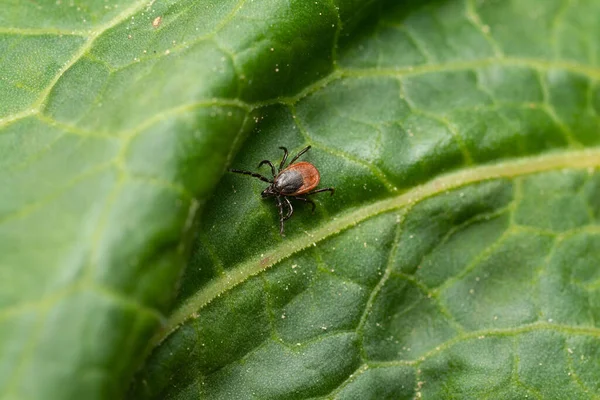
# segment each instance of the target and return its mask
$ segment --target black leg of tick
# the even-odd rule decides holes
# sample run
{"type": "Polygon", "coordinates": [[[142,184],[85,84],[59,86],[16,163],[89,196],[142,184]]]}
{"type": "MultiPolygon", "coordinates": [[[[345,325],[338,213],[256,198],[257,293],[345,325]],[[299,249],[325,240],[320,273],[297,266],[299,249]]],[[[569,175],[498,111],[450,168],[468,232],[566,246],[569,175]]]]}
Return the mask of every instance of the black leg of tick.
{"type": "Polygon", "coordinates": [[[289,164],[291,165],[292,164],[301,156],[308,151],[311,147],[310,145],[308,146],[302,150],[291,160],[289,164]]]}
{"type": "Polygon", "coordinates": [[[279,212],[280,222],[280,234],[281,236],[285,236],[284,233],[284,222],[285,220],[283,214],[283,207],[280,196],[276,196],[276,199],[279,212]]]}
{"type": "Polygon", "coordinates": [[[275,168],[271,162],[272,161],[267,160],[263,160],[259,163],[258,167],[259,169],[262,165],[267,164],[270,166],[273,177],[274,179],[276,175],[276,171],[275,168]]]}
{"type": "Polygon", "coordinates": [[[280,163],[279,167],[279,171],[281,171],[283,169],[283,165],[284,166],[288,156],[288,152],[287,148],[283,147],[279,147],[280,150],[281,148],[284,152],[284,155],[280,163]]]}
{"type": "Polygon", "coordinates": [[[285,220],[289,219],[292,215],[294,211],[292,205],[290,201],[287,197],[283,197],[283,199],[286,203],[289,209],[287,214],[284,219],[285,220]]]}
{"type": "Polygon", "coordinates": [[[333,195],[335,190],[334,188],[324,188],[322,189],[314,190],[314,191],[307,193],[305,193],[305,195],[309,195],[316,194],[322,192],[328,191],[332,193],[330,194],[333,195]]]}
{"type": "Polygon", "coordinates": [[[312,206],[312,212],[314,213],[316,206],[316,204],[310,199],[302,197],[296,196],[297,197],[293,197],[297,200],[304,201],[302,202],[310,203],[312,206]]]}
{"type": "Polygon", "coordinates": [[[257,178],[265,182],[269,183],[273,183],[273,180],[270,180],[260,174],[249,171],[233,169],[229,169],[230,173],[231,172],[242,174],[249,175],[253,177],[257,178]]]}

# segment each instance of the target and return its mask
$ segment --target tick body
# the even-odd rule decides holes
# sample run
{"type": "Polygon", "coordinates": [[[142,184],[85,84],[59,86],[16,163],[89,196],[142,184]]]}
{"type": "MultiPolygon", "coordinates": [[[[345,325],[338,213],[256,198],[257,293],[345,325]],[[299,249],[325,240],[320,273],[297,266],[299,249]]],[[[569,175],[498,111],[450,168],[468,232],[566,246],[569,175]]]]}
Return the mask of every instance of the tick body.
{"type": "Polygon", "coordinates": [[[262,198],[275,198],[279,212],[280,222],[280,234],[284,237],[284,221],[290,218],[293,213],[293,207],[289,199],[292,198],[311,204],[313,213],[316,206],[314,202],[305,196],[328,191],[333,195],[334,188],[315,189],[319,183],[320,179],[320,174],[316,167],[310,163],[303,161],[295,163],[297,159],[309,150],[312,146],[308,146],[295,155],[286,168],[285,166],[288,155],[288,150],[284,147],[279,147],[284,151],[284,155],[277,170],[273,164],[268,160],[261,161],[258,166],[259,168],[265,164],[270,166],[273,178],[269,179],[260,174],[249,171],[230,169],[231,172],[249,175],[271,184],[261,192],[262,198]],[[284,208],[287,207],[287,212],[284,217],[284,208]]]}

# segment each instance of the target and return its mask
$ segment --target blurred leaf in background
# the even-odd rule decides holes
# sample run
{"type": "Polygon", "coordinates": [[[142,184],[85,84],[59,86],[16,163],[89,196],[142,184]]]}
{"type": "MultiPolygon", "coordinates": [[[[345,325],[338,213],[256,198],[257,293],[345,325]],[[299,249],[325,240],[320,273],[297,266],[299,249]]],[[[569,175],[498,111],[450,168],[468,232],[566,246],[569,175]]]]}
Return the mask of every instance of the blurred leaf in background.
{"type": "Polygon", "coordinates": [[[468,0],[408,1],[304,0],[64,1],[8,2],[0,8],[0,344],[0,399],[289,399],[592,398],[600,396],[600,226],[600,18],[600,1],[468,0]],[[287,238],[279,237],[277,209],[258,195],[266,184],[245,176],[222,174],[227,166],[254,170],[261,159],[279,160],[282,145],[294,152],[309,144],[314,147],[303,158],[319,167],[323,186],[335,186],[336,195],[318,197],[316,214],[300,203],[286,226],[287,238]]]}

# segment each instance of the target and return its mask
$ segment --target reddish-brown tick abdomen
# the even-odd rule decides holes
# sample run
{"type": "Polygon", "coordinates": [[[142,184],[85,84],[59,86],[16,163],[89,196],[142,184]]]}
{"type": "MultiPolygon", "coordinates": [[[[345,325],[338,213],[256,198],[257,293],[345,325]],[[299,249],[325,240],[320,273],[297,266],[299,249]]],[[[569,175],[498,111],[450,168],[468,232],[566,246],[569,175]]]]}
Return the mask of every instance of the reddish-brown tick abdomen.
{"type": "Polygon", "coordinates": [[[288,193],[289,192],[281,193],[287,196],[295,196],[304,194],[314,189],[319,184],[320,178],[319,172],[315,166],[308,162],[302,161],[291,165],[282,171],[275,180],[285,174],[294,174],[292,175],[300,174],[301,178],[301,185],[295,189],[295,191],[288,193]]]}

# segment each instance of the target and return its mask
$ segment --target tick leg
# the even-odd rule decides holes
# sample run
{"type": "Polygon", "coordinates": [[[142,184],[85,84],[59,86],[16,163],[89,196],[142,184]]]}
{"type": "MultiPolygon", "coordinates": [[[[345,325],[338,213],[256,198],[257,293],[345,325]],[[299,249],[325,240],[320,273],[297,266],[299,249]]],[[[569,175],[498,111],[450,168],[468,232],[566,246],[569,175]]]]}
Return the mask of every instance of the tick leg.
{"type": "Polygon", "coordinates": [[[290,161],[290,165],[294,163],[298,158],[308,151],[311,147],[310,145],[308,146],[302,150],[290,161]]]}
{"type": "Polygon", "coordinates": [[[331,192],[331,195],[333,195],[335,190],[334,188],[324,188],[322,189],[314,190],[314,191],[304,194],[306,195],[310,195],[318,193],[327,191],[331,192]]]}
{"type": "Polygon", "coordinates": [[[290,201],[287,197],[283,197],[284,201],[286,202],[289,209],[288,213],[285,217],[284,220],[285,220],[289,219],[292,215],[294,210],[293,209],[292,205],[290,201]]]}
{"type": "Polygon", "coordinates": [[[273,183],[273,180],[270,180],[260,174],[249,171],[233,169],[229,169],[230,172],[242,174],[249,175],[253,177],[257,178],[265,182],[269,183],[273,183]]]}
{"type": "Polygon", "coordinates": [[[270,166],[273,177],[275,178],[276,174],[276,172],[275,168],[272,163],[268,160],[264,160],[259,163],[258,167],[259,169],[262,165],[267,164],[270,166]]]}
{"type": "Polygon", "coordinates": [[[305,197],[300,197],[296,196],[295,199],[305,202],[310,203],[312,206],[312,212],[314,213],[316,206],[316,204],[311,199],[303,198],[305,197]]]}
{"type": "Polygon", "coordinates": [[[276,199],[279,212],[280,222],[280,234],[281,236],[285,236],[284,231],[284,222],[285,220],[283,214],[283,207],[280,196],[277,196],[276,199]]]}
{"type": "Polygon", "coordinates": [[[283,166],[284,166],[288,156],[288,152],[287,148],[283,147],[279,147],[280,150],[281,148],[284,152],[284,155],[279,166],[279,170],[280,172],[283,168],[283,166]]]}

